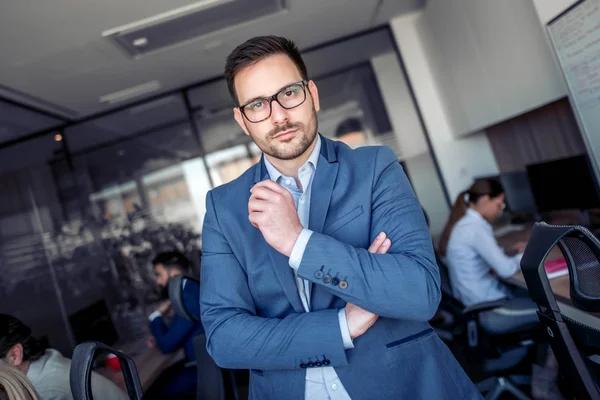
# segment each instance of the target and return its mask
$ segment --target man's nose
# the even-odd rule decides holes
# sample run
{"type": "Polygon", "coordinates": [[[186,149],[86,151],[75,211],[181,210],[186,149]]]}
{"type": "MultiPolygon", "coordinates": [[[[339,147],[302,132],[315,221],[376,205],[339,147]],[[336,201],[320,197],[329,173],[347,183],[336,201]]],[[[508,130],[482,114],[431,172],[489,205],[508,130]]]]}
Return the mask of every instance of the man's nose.
{"type": "Polygon", "coordinates": [[[282,107],[277,101],[272,101],[271,106],[271,119],[273,124],[277,125],[281,125],[288,121],[289,117],[287,110],[282,107]]]}

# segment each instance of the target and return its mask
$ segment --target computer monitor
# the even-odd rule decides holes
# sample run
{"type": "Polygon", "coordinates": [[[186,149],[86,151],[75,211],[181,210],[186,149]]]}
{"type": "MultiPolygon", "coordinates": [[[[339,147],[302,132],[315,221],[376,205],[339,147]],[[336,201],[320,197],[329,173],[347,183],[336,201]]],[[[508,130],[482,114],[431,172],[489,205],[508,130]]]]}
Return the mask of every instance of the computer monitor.
{"type": "Polygon", "coordinates": [[[540,212],[573,209],[586,210],[592,208],[600,208],[600,198],[597,185],[587,156],[581,155],[527,166],[527,172],[537,207],[540,212]]]}
{"type": "Polygon", "coordinates": [[[107,306],[103,300],[94,303],[88,307],[73,314],[69,317],[71,327],[75,340],[77,344],[88,341],[98,341],[108,345],[113,345],[118,341],[118,336],[107,306]]]}
{"type": "Polygon", "coordinates": [[[499,178],[505,192],[505,197],[507,205],[509,211],[516,213],[535,213],[537,210],[536,204],[529,180],[527,172],[513,172],[511,173],[502,173],[499,178]]]}

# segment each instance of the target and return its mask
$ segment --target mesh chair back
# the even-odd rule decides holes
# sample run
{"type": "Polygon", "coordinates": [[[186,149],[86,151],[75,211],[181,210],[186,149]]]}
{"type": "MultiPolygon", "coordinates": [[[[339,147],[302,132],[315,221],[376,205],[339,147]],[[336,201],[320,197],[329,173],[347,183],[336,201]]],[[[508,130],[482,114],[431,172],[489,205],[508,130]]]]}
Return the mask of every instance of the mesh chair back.
{"type": "Polygon", "coordinates": [[[594,379],[593,363],[589,357],[600,351],[600,331],[567,317],[562,314],[554,295],[544,267],[545,259],[557,244],[566,260],[569,271],[570,283],[570,296],[572,304],[583,311],[600,312],[600,243],[589,230],[579,226],[553,226],[540,223],[535,225],[521,263],[522,270],[532,299],[539,305],[538,315],[561,367],[561,371],[567,376],[567,381],[578,398],[587,398],[600,399],[600,393],[594,379]]]}
{"type": "Polygon", "coordinates": [[[568,263],[572,266],[571,277],[571,298],[573,302],[578,308],[591,312],[600,312],[600,242],[587,230],[578,232],[574,232],[562,238],[562,242],[563,252],[570,262],[568,263]]]}

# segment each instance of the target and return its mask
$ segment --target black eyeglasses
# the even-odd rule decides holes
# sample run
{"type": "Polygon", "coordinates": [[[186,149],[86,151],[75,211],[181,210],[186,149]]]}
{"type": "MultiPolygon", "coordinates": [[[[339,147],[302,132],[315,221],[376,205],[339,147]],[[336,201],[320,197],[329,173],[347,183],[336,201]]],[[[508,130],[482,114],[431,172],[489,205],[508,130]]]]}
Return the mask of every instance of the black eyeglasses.
{"type": "Polygon", "coordinates": [[[303,80],[299,82],[291,84],[272,96],[263,98],[257,98],[246,104],[239,107],[242,113],[249,122],[254,123],[262,122],[270,117],[272,112],[271,104],[274,100],[282,107],[285,109],[292,109],[297,107],[304,103],[306,99],[306,90],[308,82],[303,80]]]}

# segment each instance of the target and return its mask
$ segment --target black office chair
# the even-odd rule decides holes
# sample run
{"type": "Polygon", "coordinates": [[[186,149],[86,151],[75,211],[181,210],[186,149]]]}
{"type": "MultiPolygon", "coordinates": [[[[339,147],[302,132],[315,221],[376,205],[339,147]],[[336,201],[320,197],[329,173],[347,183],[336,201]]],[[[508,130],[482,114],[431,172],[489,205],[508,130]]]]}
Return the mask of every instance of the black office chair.
{"type": "Polygon", "coordinates": [[[526,361],[534,355],[533,347],[536,328],[532,325],[514,326],[508,326],[502,331],[492,330],[486,325],[485,320],[486,313],[506,306],[506,300],[500,300],[482,303],[466,307],[455,297],[451,288],[448,267],[438,256],[438,262],[441,278],[442,299],[440,303],[440,309],[451,316],[450,321],[434,327],[442,339],[449,345],[467,373],[476,384],[479,390],[486,395],[485,399],[494,400],[499,399],[504,392],[508,392],[518,399],[525,400],[530,398],[518,387],[531,385],[531,375],[518,373],[521,367],[529,369],[529,365],[526,361]]]}
{"type": "Polygon", "coordinates": [[[91,378],[93,362],[98,353],[114,353],[119,359],[122,372],[124,376],[128,395],[131,400],[141,400],[143,396],[142,388],[134,361],[125,354],[99,342],[85,342],[80,344],[75,348],[72,359],[70,371],[70,384],[72,395],[75,400],[105,400],[94,398],[91,386],[91,378]]]}
{"type": "Polygon", "coordinates": [[[544,268],[544,261],[552,249],[557,245],[562,252],[568,265],[570,280],[570,296],[573,306],[586,312],[600,313],[600,242],[588,229],[578,226],[553,226],[538,222],[534,227],[521,263],[521,267],[532,299],[539,305],[538,315],[559,364],[561,373],[577,399],[600,399],[600,391],[598,385],[600,366],[597,359],[600,352],[600,331],[581,322],[572,319],[562,313],[557,303],[544,268]]]}
{"type": "Polygon", "coordinates": [[[200,321],[199,309],[195,312],[188,309],[185,304],[183,296],[183,284],[196,286],[199,294],[199,281],[194,278],[182,275],[175,275],[168,280],[168,295],[173,309],[176,314],[185,319],[195,322],[200,321]]]}
{"type": "MultiPolygon", "coordinates": [[[[194,345],[198,377],[197,400],[240,400],[238,382],[247,380],[248,371],[224,369],[219,367],[208,353],[206,347],[206,338],[205,334],[199,334],[194,339],[194,345]]],[[[199,290],[199,283],[198,279],[191,277],[178,275],[170,278],[168,285],[169,295],[175,313],[181,317],[193,321],[200,321],[199,308],[194,307],[194,311],[185,302],[183,296],[183,289],[184,285],[192,285],[199,290]]]]}

